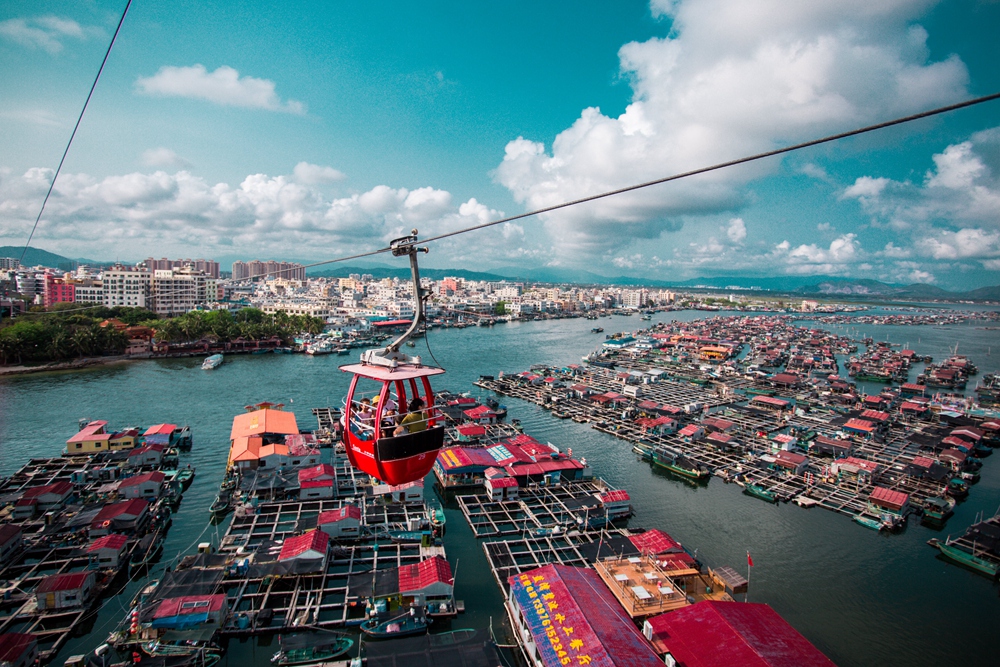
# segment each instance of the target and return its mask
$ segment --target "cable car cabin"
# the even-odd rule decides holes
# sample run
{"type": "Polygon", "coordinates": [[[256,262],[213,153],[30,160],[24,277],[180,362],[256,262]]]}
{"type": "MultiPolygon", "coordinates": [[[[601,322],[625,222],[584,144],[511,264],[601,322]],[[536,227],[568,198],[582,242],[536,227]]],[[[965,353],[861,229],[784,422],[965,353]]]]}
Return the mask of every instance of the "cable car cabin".
{"type": "Polygon", "coordinates": [[[340,366],[342,371],[352,373],[353,377],[345,403],[343,437],[347,454],[352,465],[388,484],[397,485],[421,479],[430,472],[444,440],[443,418],[434,407],[434,397],[428,377],[445,373],[444,369],[410,364],[400,364],[394,368],[363,364],[340,366]],[[408,408],[415,397],[424,401],[421,410],[409,412],[408,408]]]}

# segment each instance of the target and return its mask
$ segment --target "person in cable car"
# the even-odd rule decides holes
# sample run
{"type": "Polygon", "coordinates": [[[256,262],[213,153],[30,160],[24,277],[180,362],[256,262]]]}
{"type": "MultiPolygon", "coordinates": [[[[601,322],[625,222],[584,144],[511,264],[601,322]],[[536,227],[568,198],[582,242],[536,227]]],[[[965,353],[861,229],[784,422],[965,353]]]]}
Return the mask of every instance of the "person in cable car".
{"type": "Polygon", "coordinates": [[[393,433],[394,437],[407,433],[414,433],[426,430],[427,426],[427,416],[424,412],[424,400],[418,397],[410,402],[407,415],[403,417],[398,426],[393,433]]]}

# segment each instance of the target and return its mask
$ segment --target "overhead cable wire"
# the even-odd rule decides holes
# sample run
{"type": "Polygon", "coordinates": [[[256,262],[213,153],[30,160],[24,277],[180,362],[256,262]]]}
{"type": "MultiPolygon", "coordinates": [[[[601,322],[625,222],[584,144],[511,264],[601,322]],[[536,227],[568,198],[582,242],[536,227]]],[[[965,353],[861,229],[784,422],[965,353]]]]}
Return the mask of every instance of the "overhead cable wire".
{"type": "Polygon", "coordinates": [[[18,262],[23,262],[25,256],[55,185],[71,146],[94,92],[120,31],[132,1],[128,0],[92,85],[72,131],[71,135],[56,169],[35,221],[30,232],[18,262]]]}
{"type": "MultiPolygon", "coordinates": [[[[420,243],[429,243],[510,222],[523,219],[614,196],[678,180],[812,147],[923,119],[1000,99],[1000,92],[988,95],[844,132],[732,160],[671,175],[666,177],[624,187],[479,224],[418,240],[420,243]]],[[[354,260],[391,252],[391,246],[322,261],[305,264],[292,268],[269,271],[238,279],[234,283],[311,268],[354,260]]]]}
{"type": "MultiPolygon", "coordinates": [[[[923,119],[1000,99],[1000,92],[984,96],[840,133],[724,162],[679,173],[665,177],[537,209],[422,239],[418,243],[430,243],[467,233],[526,218],[674,181],[812,147],[923,119]]],[[[391,252],[391,246],[343,257],[306,264],[296,268],[312,268],[391,252]]],[[[248,280],[287,272],[293,269],[286,269],[254,275],[241,280],[248,280]]]]}

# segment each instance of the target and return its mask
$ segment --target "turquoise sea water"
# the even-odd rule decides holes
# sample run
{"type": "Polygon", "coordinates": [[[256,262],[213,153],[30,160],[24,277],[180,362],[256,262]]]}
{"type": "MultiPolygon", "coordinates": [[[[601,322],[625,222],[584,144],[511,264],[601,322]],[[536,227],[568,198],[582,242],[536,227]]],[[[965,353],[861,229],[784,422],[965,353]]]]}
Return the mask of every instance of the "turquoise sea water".
{"type": "MultiPolygon", "coordinates": [[[[713,566],[729,564],[745,572],[747,549],[754,557],[749,600],[768,603],[839,665],[994,665],[998,661],[994,627],[1000,616],[999,588],[981,576],[942,562],[924,542],[936,533],[913,522],[899,535],[883,535],[864,529],[845,518],[823,510],[762,503],[717,480],[697,489],[658,474],[636,459],[627,443],[570,421],[557,420],[535,406],[502,397],[529,434],[585,456],[598,475],[630,491],[638,514],[629,525],[663,528],[713,566]]],[[[196,445],[186,459],[199,471],[169,532],[162,566],[179,553],[191,553],[194,543],[223,534],[224,526],[210,527],[208,511],[223,473],[232,418],[245,405],[265,400],[283,402],[296,413],[301,428],[313,428],[312,406],[339,405],[349,378],[337,368],[347,357],[294,355],[232,356],[217,371],[200,371],[200,359],[146,361],[75,372],[0,379],[0,475],[10,474],[31,457],[58,455],[80,418],[105,419],[117,426],[165,421],[192,425],[196,445]]],[[[448,370],[435,387],[479,393],[471,383],[480,375],[523,370],[532,363],[576,363],[609,333],[640,328],[639,318],[612,317],[599,320],[606,334],[589,333],[595,323],[581,319],[517,323],[460,330],[431,330],[428,342],[435,358],[448,370]]],[[[457,572],[456,594],[469,609],[451,627],[497,627],[502,619],[501,597],[480,547],[457,510],[448,510],[447,553],[457,572]]],[[[878,340],[906,343],[918,352],[942,359],[956,343],[985,372],[1000,371],[1000,335],[974,327],[868,327],[854,327],[878,340]]],[[[945,532],[961,532],[980,510],[992,515],[1000,505],[1000,457],[990,457],[969,499],[958,507],[945,532]]],[[[94,648],[120,618],[140,582],[132,582],[122,595],[105,603],[89,635],[72,640],[53,665],[69,655],[94,648]]],[[[249,641],[233,642],[222,666],[252,663],[264,667],[274,648],[249,641]]],[[[707,313],[687,312],[658,314],[653,320],[694,320],[707,313]]],[[[433,362],[422,340],[413,351],[433,362]]]]}

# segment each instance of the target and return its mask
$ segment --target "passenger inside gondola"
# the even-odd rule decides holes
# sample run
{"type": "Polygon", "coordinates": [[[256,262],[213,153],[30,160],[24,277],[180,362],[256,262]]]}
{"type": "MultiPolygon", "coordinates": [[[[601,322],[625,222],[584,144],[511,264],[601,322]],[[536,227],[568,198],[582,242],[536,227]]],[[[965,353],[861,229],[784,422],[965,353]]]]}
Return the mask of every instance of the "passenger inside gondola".
{"type": "Polygon", "coordinates": [[[426,430],[428,418],[423,409],[425,404],[422,398],[417,397],[410,401],[408,408],[408,413],[401,419],[393,434],[397,436],[406,433],[414,433],[426,430]]]}

